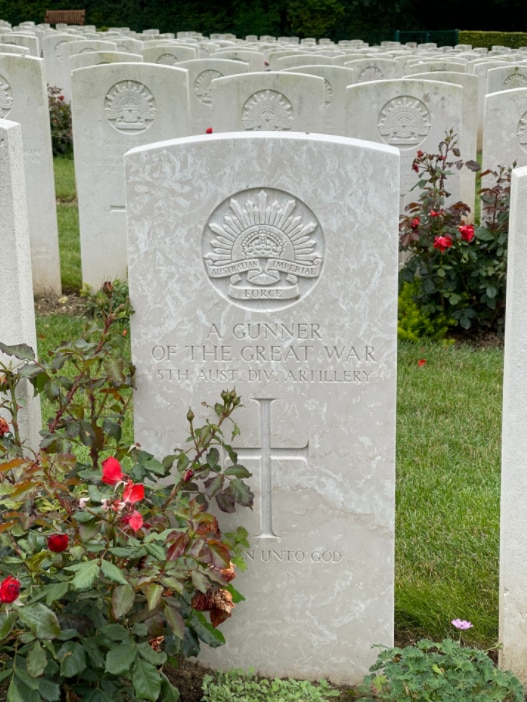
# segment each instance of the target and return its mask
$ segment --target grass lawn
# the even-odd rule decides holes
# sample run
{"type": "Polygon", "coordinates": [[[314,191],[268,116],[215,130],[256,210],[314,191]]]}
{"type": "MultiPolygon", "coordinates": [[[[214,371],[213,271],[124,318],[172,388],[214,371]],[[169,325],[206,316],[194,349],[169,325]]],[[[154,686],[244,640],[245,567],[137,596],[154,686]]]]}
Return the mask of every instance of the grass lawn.
{"type": "MultiPolygon", "coordinates": [[[[404,641],[426,636],[436,639],[455,634],[450,622],[454,618],[469,619],[475,627],[463,634],[464,641],[485,647],[496,642],[498,633],[498,577],[501,399],[503,352],[497,349],[476,349],[461,345],[400,343],[399,347],[397,439],[396,582],[395,620],[398,637],[404,641]],[[420,359],[427,360],[424,365],[417,364],[420,359]]],[[[61,268],[65,293],[81,287],[78,221],[72,159],[55,158],[61,252],[61,268]]],[[[37,319],[40,354],[54,348],[63,339],[74,339],[81,331],[83,319],[51,315],[37,319]]],[[[126,427],[132,441],[130,420],[126,427]]]]}

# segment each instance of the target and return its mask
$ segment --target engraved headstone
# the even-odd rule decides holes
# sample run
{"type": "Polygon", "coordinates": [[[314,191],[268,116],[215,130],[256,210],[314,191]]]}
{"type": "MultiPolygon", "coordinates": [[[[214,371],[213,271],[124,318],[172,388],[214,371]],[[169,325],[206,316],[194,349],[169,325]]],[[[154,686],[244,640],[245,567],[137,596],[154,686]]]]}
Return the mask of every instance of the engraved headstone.
{"type": "Polygon", "coordinates": [[[372,643],[391,644],[393,633],[394,460],[397,286],[398,152],[391,147],[332,136],[266,132],[207,135],[138,148],[125,156],[126,165],[130,295],[135,311],[132,321],[132,351],[137,370],[137,390],[134,401],[135,439],[155,453],[171,452],[187,435],[185,416],[190,405],[198,412],[202,400],[214,404],[222,390],[235,387],[245,405],[236,418],[242,432],[236,443],[241,461],[253,474],[254,510],[229,516],[229,526],[244,525],[251,535],[247,569],[235,582],[246,598],[223,628],[228,643],[219,649],[201,651],[204,662],[217,668],[252,667],[262,674],[308,678],[328,677],[336,682],[358,683],[376,656],[372,643]]]}
{"type": "Polygon", "coordinates": [[[352,68],[356,71],[357,82],[367,82],[383,80],[394,79],[401,77],[401,68],[399,63],[392,59],[382,58],[372,58],[354,59],[344,63],[345,66],[352,68]]]}
{"type": "Polygon", "coordinates": [[[344,135],[345,131],[346,97],[346,89],[348,85],[354,84],[356,75],[354,69],[342,66],[324,65],[309,65],[286,69],[285,72],[303,73],[324,78],[324,103],[323,120],[321,132],[327,134],[344,135]]]}
{"type": "MultiPolygon", "coordinates": [[[[36,338],[27,210],[21,129],[19,124],[6,120],[0,119],[0,240],[2,244],[2,254],[0,260],[0,341],[9,345],[26,343],[36,350],[36,338]]],[[[40,400],[34,397],[31,387],[28,383],[20,386],[19,403],[21,407],[19,418],[21,436],[35,451],[39,444],[39,432],[41,428],[40,400]]],[[[1,356],[3,362],[9,362],[13,360],[5,356],[1,356]]],[[[11,416],[7,412],[4,417],[7,421],[11,421],[11,416]]]]}
{"type": "Polygon", "coordinates": [[[223,132],[234,131],[299,131],[322,132],[325,106],[324,79],[318,76],[297,73],[277,72],[263,72],[235,75],[215,80],[212,84],[212,93],[213,125],[215,131],[223,132]]]}
{"type": "Polygon", "coordinates": [[[525,496],[527,489],[527,472],[525,468],[525,458],[527,450],[527,434],[525,430],[527,419],[527,375],[525,371],[527,364],[527,277],[525,273],[527,265],[527,166],[514,170],[512,175],[508,249],[507,292],[504,365],[502,436],[500,556],[500,581],[499,592],[500,624],[499,641],[501,645],[500,666],[513,671],[523,682],[527,684],[527,556],[525,496]]]}
{"type": "Polygon", "coordinates": [[[189,94],[190,134],[199,135],[205,133],[208,128],[212,127],[213,112],[212,107],[212,81],[218,78],[248,72],[248,63],[226,59],[208,58],[181,62],[178,67],[186,69],[189,75],[189,94]]]}
{"type": "Polygon", "coordinates": [[[0,54],[0,117],[21,123],[22,133],[26,189],[27,193],[33,282],[35,292],[60,294],[61,285],[57,220],[50,126],[47,91],[44,74],[43,59],[23,55],[0,54]]]}
{"type": "Polygon", "coordinates": [[[103,51],[117,51],[116,43],[108,41],[85,39],[77,39],[72,42],[66,42],[59,45],[57,49],[61,57],[60,67],[62,68],[62,84],[61,86],[66,102],[71,102],[71,75],[70,56],[78,53],[80,54],[103,51]]]}
{"type": "MultiPolygon", "coordinates": [[[[375,141],[398,147],[401,155],[401,212],[415,194],[410,192],[416,181],[416,175],[412,169],[412,163],[418,150],[436,153],[439,142],[444,138],[446,130],[452,129],[458,135],[462,128],[462,87],[458,85],[414,79],[400,79],[357,84],[347,87],[347,136],[375,141]]],[[[453,203],[459,200],[459,174],[449,175],[449,189],[453,203]]]]}
{"type": "MultiPolygon", "coordinates": [[[[427,73],[420,73],[413,75],[408,75],[407,78],[415,78],[427,80],[436,80],[460,85],[463,89],[462,98],[462,129],[458,135],[458,146],[461,152],[461,157],[465,160],[478,160],[477,147],[478,101],[478,92],[479,82],[476,76],[466,73],[442,71],[427,73]]],[[[459,173],[460,185],[460,198],[470,206],[474,215],[476,173],[467,168],[463,168],[459,173]]]]}
{"type": "Polygon", "coordinates": [[[142,54],[145,62],[155,63],[163,65],[176,65],[181,62],[198,58],[198,48],[191,46],[186,46],[172,42],[166,42],[157,44],[157,42],[149,42],[142,50],[142,54]]]}
{"type": "Polygon", "coordinates": [[[485,104],[483,128],[482,163],[483,170],[490,168],[494,171],[498,165],[509,166],[516,160],[518,166],[527,165],[527,87],[493,93],[485,95],[485,104]]]}
{"type": "Polygon", "coordinates": [[[72,115],[80,231],[82,280],[97,290],[105,280],[127,279],[126,238],[124,212],[124,185],[123,154],[134,146],[188,134],[188,80],[186,71],[178,68],[146,63],[114,63],[79,69],[72,73],[72,115]]]}
{"type": "Polygon", "coordinates": [[[487,94],[496,92],[518,88],[523,88],[527,87],[527,65],[512,65],[489,69],[487,73],[487,94]]]}

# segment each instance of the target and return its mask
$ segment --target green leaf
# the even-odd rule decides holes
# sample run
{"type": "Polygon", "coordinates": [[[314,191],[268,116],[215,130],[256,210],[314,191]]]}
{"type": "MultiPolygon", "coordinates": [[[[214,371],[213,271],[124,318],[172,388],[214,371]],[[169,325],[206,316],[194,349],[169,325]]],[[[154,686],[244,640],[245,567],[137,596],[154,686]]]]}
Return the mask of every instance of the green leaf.
{"type": "Polygon", "coordinates": [[[60,634],[60,626],[57,618],[53,611],[40,602],[32,605],[27,605],[18,609],[18,615],[20,620],[27,625],[34,636],[40,639],[54,639],[60,634]]]}
{"type": "Polygon", "coordinates": [[[9,634],[17,617],[16,611],[12,611],[7,614],[4,612],[0,613],[0,640],[5,639],[9,634]]]}
{"type": "Polygon", "coordinates": [[[161,600],[164,590],[163,586],[159,584],[155,583],[150,583],[144,588],[146,596],[148,605],[148,610],[151,611],[157,607],[161,600]]]}
{"type": "Polygon", "coordinates": [[[212,647],[217,647],[224,644],[225,640],[224,636],[220,630],[215,628],[209,623],[201,612],[194,611],[189,625],[194,629],[196,633],[203,642],[212,647]]]}
{"type": "Polygon", "coordinates": [[[68,592],[69,588],[69,583],[65,582],[58,582],[51,586],[47,586],[45,598],[45,603],[49,606],[54,602],[62,597],[68,592]]]}
{"type": "Polygon", "coordinates": [[[130,642],[120,644],[108,652],[106,656],[105,672],[117,675],[122,675],[130,671],[132,664],[136,658],[136,651],[130,642]]]}
{"type": "Polygon", "coordinates": [[[253,504],[253,500],[254,496],[248,485],[236,478],[231,481],[230,487],[233,493],[236,502],[242,506],[248,507],[252,508],[253,504]]]}
{"type": "Polygon", "coordinates": [[[215,448],[211,448],[208,453],[206,459],[207,463],[211,468],[217,465],[219,458],[219,453],[217,449],[215,448]]]}
{"type": "Polygon", "coordinates": [[[45,678],[40,678],[38,681],[38,690],[42,698],[46,702],[58,702],[61,698],[61,693],[60,688],[58,684],[50,681],[45,678]]]}
{"type": "Polygon", "coordinates": [[[166,662],[167,658],[167,654],[161,651],[156,651],[151,647],[149,643],[145,641],[137,645],[137,650],[141,657],[153,665],[157,667],[162,665],[166,662]]]}
{"type": "Polygon", "coordinates": [[[47,664],[47,654],[45,650],[42,646],[39,641],[36,641],[30,649],[27,656],[26,661],[27,671],[29,675],[35,678],[42,675],[47,664]]]}
{"type": "Polygon", "coordinates": [[[7,693],[6,702],[41,702],[42,699],[37,691],[33,690],[17,677],[13,676],[10,683],[7,693]]]}
{"type": "Polygon", "coordinates": [[[251,477],[252,475],[244,466],[240,465],[235,465],[237,466],[232,466],[225,471],[224,476],[233,476],[240,479],[247,478],[251,477]]]}
{"type": "Polygon", "coordinates": [[[116,441],[120,441],[122,432],[121,427],[116,421],[108,418],[105,418],[102,425],[105,432],[112,438],[116,441]]]}
{"type": "Polygon", "coordinates": [[[21,360],[35,360],[35,354],[31,347],[25,344],[9,345],[4,344],[0,342],[0,350],[7,355],[16,357],[21,360]]]}
{"type": "Polygon", "coordinates": [[[153,557],[157,560],[162,562],[166,561],[166,552],[164,548],[160,545],[155,543],[145,543],[144,546],[145,550],[153,557]]]}
{"type": "Polygon", "coordinates": [[[124,576],[119,568],[109,561],[103,559],[101,562],[101,570],[104,576],[113,582],[123,585],[127,585],[128,583],[124,576]]]}
{"type": "Polygon", "coordinates": [[[113,641],[123,641],[127,639],[129,635],[127,629],[123,626],[119,624],[109,624],[104,626],[100,628],[100,633],[107,637],[113,641]]]}
{"type": "Polygon", "coordinates": [[[79,674],[86,669],[86,658],[84,649],[82,645],[75,641],[66,641],[57,654],[60,661],[60,668],[61,674],[65,677],[73,677],[79,674]]]}
{"type": "Polygon", "coordinates": [[[165,604],[164,611],[167,622],[168,625],[176,637],[182,640],[184,636],[185,628],[185,623],[178,609],[171,607],[166,603],[165,604]]]}
{"type": "Polygon", "coordinates": [[[180,694],[178,689],[173,686],[165,675],[162,673],[160,674],[161,680],[161,699],[165,702],[180,702],[180,694]]]}
{"type": "Polygon", "coordinates": [[[128,584],[120,585],[115,588],[112,595],[112,610],[116,619],[119,619],[125,615],[133,606],[135,599],[135,593],[133,588],[128,584]]]}
{"type": "Polygon", "coordinates": [[[132,670],[132,683],[136,694],[139,699],[153,702],[157,702],[161,689],[161,679],[158,671],[154,666],[138,657],[132,670]]]}
{"type": "Polygon", "coordinates": [[[85,561],[85,562],[64,568],[67,570],[71,570],[77,573],[71,582],[74,589],[79,590],[88,589],[92,587],[99,575],[100,567],[96,561],[85,561]]]}

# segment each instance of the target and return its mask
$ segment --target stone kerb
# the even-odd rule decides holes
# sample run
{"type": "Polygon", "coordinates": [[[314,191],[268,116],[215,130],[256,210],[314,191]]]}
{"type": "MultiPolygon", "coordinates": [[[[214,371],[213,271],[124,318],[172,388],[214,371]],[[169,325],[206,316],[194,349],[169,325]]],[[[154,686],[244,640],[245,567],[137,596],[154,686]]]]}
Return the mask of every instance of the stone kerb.
{"type": "MultiPolygon", "coordinates": [[[[0,119],[0,240],[2,244],[2,254],[0,260],[0,341],[9,345],[25,343],[29,345],[36,351],[36,338],[29,233],[22,142],[22,131],[20,125],[11,121],[0,119]]],[[[33,396],[32,387],[28,383],[20,386],[21,393],[19,397],[21,408],[19,420],[21,436],[24,442],[36,450],[39,444],[39,433],[41,426],[40,399],[33,396]]],[[[8,363],[13,360],[0,354],[2,361],[8,363]]],[[[6,414],[5,419],[11,420],[10,414],[6,414]]]]}
{"type": "MultiPolygon", "coordinates": [[[[444,138],[446,130],[453,129],[456,134],[462,133],[463,88],[458,85],[434,81],[411,79],[400,79],[355,84],[347,88],[346,134],[351,137],[381,142],[398,148],[401,155],[400,189],[401,197],[400,208],[402,213],[414,194],[410,192],[416,181],[412,166],[417,150],[436,152],[439,142],[444,138]]],[[[460,200],[459,173],[449,177],[449,188],[452,203],[460,200]]]]}
{"type": "Polygon", "coordinates": [[[43,59],[12,54],[0,54],[0,118],[8,118],[21,124],[22,129],[25,175],[27,194],[34,292],[60,294],[61,287],[57,221],[48,99],[43,67],[43,59]]]}
{"type": "Polygon", "coordinates": [[[227,529],[242,523],[250,532],[248,568],[235,583],[246,599],[223,627],[227,645],[203,652],[203,663],[224,669],[253,667],[263,674],[314,679],[324,675],[339,683],[358,683],[376,656],[372,643],[391,644],[393,633],[394,455],[398,236],[398,152],[391,147],[331,136],[268,132],[218,134],[177,140],[133,150],[125,156],[126,172],[130,294],[135,313],[132,319],[132,352],[137,371],[137,391],[134,399],[135,437],[145,449],[164,455],[188,436],[185,418],[190,405],[199,416],[202,400],[214,405],[222,390],[235,387],[245,404],[237,418],[242,433],[236,442],[241,462],[253,473],[254,510],[228,516],[227,529]]]}
{"type": "Polygon", "coordinates": [[[527,620],[525,616],[527,609],[527,553],[525,497],[527,490],[527,473],[525,462],[527,451],[527,434],[525,430],[527,419],[527,321],[526,317],[527,303],[527,197],[527,166],[515,170],[512,175],[508,251],[503,397],[501,484],[500,569],[499,603],[500,613],[500,666],[510,670],[527,685],[527,620]]]}
{"type": "Polygon", "coordinates": [[[75,70],[72,74],[72,112],[76,178],[79,212],[82,278],[84,282],[97,290],[105,280],[117,278],[124,280],[127,274],[126,237],[125,229],[123,156],[131,147],[189,134],[188,97],[188,76],[185,70],[175,67],[144,63],[113,63],[75,70]]]}
{"type": "Polygon", "coordinates": [[[215,131],[221,132],[236,131],[294,131],[323,132],[323,125],[325,105],[325,88],[324,79],[318,76],[297,73],[275,72],[241,74],[217,79],[212,81],[212,125],[215,131]]]}

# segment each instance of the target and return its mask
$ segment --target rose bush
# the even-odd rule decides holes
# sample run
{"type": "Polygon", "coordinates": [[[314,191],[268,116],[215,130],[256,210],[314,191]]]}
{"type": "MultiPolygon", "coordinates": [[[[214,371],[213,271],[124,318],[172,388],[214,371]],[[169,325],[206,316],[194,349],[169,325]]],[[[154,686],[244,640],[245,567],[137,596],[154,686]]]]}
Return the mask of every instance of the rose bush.
{"type": "Polygon", "coordinates": [[[62,700],[94,702],[177,700],[179,695],[162,670],[172,655],[196,656],[202,642],[218,647],[225,640],[217,628],[242,598],[232,585],[236,567],[243,568],[242,552],[247,545],[245,529],[224,534],[210,507],[214,500],[219,510],[234,511],[237,505],[251,506],[253,496],[244,479],[250,476],[225,438],[227,427],[232,438],[239,432],[230,415],[241,405],[235,391],[224,391],[201,426],[195,426],[195,412],[188,411],[189,436],[186,450],[178,449],[162,460],[122,440],[123,419],[129,403],[134,371],[124,352],[123,320],[128,312],[125,304],[112,309],[110,288],[101,321],[94,320],[82,339],[63,345],[42,362],[25,345],[0,347],[15,363],[0,366],[4,391],[0,404],[7,428],[0,437],[0,680],[7,684],[7,701],[33,702],[62,700]],[[28,380],[53,402],[54,414],[48,421],[39,450],[32,455],[19,442],[17,384],[28,380]]]}
{"type": "Polygon", "coordinates": [[[410,203],[400,221],[400,249],[409,254],[401,273],[401,282],[412,285],[412,296],[422,312],[436,326],[443,327],[446,321],[450,327],[499,331],[503,330],[505,298],[505,283],[510,183],[511,168],[500,167],[495,171],[485,171],[480,177],[494,177],[494,186],[480,189],[483,206],[481,223],[477,226],[467,221],[471,209],[461,201],[450,203],[447,180],[457,170],[466,167],[474,171],[479,169],[479,163],[461,160],[456,137],[450,130],[439,144],[438,152],[434,154],[418,151],[412,167],[419,177],[416,187],[419,191],[418,201],[410,203]]]}

